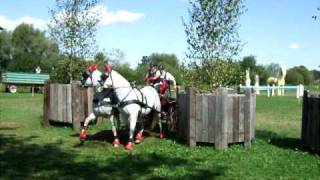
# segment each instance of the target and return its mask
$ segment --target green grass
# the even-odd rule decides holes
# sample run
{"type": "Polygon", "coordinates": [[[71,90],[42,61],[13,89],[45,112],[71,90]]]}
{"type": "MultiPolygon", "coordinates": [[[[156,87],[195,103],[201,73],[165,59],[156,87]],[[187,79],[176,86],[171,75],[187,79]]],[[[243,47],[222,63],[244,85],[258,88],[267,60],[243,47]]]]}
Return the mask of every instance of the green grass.
{"type": "Polygon", "coordinates": [[[40,93],[33,97],[29,93],[21,94],[12,94],[0,93],[0,179],[149,179],[153,178],[158,179],[320,179],[320,157],[305,150],[300,145],[301,104],[295,97],[274,97],[258,96],[257,101],[257,109],[256,138],[251,149],[247,150],[240,144],[231,145],[227,151],[214,150],[212,146],[198,146],[193,149],[178,141],[168,139],[160,140],[152,134],[140,145],[136,145],[135,151],[129,152],[125,151],[123,147],[116,149],[112,147],[110,131],[104,130],[109,127],[107,122],[97,126],[91,126],[90,130],[91,138],[82,145],[78,143],[78,134],[72,130],[70,126],[52,126],[45,128],[41,126],[43,97],[40,93]]]}

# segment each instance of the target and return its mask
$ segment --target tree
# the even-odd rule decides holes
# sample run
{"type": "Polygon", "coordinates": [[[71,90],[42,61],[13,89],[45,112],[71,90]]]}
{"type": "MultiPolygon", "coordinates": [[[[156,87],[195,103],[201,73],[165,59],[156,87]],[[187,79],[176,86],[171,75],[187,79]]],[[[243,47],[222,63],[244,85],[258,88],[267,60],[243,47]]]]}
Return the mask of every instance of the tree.
{"type": "Polygon", "coordinates": [[[240,60],[240,65],[243,71],[246,71],[248,68],[250,71],[250,78],[254,84],[255,80],[255,76],[257,73],[257,68],[255,56],[251,55],[249,56],[245,56],[241,62],[240,60]]]}
{"type": "Polygon", "coordinates": [[[12,71],[33,72],[38,65],[44,72],[48,72],[52,69],[49,67],[50,61],[55,61],[59,56],[59,51],[57,45],[51,41],[45,36],[45,32],[36,29],[31,25],[26,24],[22,24],[14,28],[16,29],[12,32],[11,43],[11,48],[13,49],[12,54],[12,59],[9,64],[8,69],[12,71]]]}
{"type": "Polygon", "coordinates": [[[11,38],[11,33],[6,31],[1,31],[0,34],[0,68],[0,73],[3,69],[4,71],[8,66],[9,63],[12,58],[11,38]]]}
{"type": "Polygon", "coordinates": [[[95,35],[97,26],[100,20],[100,11],[96,8],[97,0],[56,0],[56,8],[51,9],[50,11],[52,19],[51,23],[49,25],[50,34],[53,39],[59,44],[60,48],[69,61],[69,79],[71,80],[80,75],[72,73],[77,69],[73,65],[75,60],[79,59],[83,60],[91,56],[95,48],[95,35]]]}
{"type": "Polygon", "coordinates": [[[185,30],[187,38],[188,50],[187,57],[193,59],[197,60],[204,61],[219,59],[229,59],[238,54],[240,50],[241,45],[240,44],[241,42],[239,38],[237,30],[238,28],[238,22],[240,15],[244,12],[244,7],[241,0],[195,0],[190,2],[191,6],[192,6],[191,10],[189,9],[190,22],[188,23],[184,22],[185,30]]]}
{"type": "Polygon", "coordinates": [[[190,86],[196,87],[202,90],[212,90],[218,87],[223,86],[231,86],[238,85],[244,82],[245,75],[239,63],[230,60],[224,61],[226,60],[218,60],[214,61],[209,61],[202,64],[202,66],[197,65],[195,62],[191,62],[191,64],[182,66],[182,79],[184,80],[184,84],[190,86]]]}
{"type": "Polygon", "coordinates": [[[305,66],[299,66],[289,69],[288,71],[286,79],[287,83],[290,84],[296,85],[299,84],[309,85],[313,83],[313,79],[314,79],[312,72],[308,70],[305,66]]]}

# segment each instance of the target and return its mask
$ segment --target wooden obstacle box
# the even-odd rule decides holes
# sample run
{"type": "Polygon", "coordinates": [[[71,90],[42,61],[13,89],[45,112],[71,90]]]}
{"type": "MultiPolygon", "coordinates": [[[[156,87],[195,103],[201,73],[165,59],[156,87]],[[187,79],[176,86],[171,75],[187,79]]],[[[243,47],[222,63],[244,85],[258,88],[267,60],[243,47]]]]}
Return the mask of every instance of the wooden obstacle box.
{"type": "Polygon", "coordinates": [[[247,89],[245,94],[228,94],[228,90],[225,88],[220,88],[214,93],[200,94],[195,92],[195,90],[191,88],[187,88],[186,93],[182,94],[178,94],[178,137],[179,137],[187,141],[190,146],[195,146],[197,142],[204,143],[214,143],[216,149],[226,149],[229,143],[235,143],[244,142],[245,147],[250,148],[251,146],[251,141],[255,136],[256,101],[256,95],[253,89],[247,89]]]}
{"type": "Polygon", "coordinates": [[[80,129],[81,124],[85,119],[92,111],[93,88],[89,88],[81,87],[79,83],[75,82],[71,84],[56,84],[46,83],[44,87],[44,94],[43,115],[43,119],[44,125],[49,125],[49,122],[55,122],[68,123],[73,125],[73,128],[77,130],[80,129]]]}
{"type": "Polygon", "coordinates": [[[302,141],[303,145],[307,148],[315,152],[320,152],[320,94],[312,94],[308,91],[304,91],[303,101],[302,122],[302,134],[301,132],[302,141]]]}

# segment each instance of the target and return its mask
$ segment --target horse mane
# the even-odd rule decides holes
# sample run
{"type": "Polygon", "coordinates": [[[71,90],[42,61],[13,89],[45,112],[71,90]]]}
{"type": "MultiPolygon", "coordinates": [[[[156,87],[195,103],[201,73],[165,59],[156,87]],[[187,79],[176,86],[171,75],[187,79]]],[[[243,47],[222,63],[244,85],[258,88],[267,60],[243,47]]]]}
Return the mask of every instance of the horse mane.
{"type": "Polygon", "coordinates": [[[119,86],[117,87],[122,86],[131,87],[131,86],[128,80],[126,79],[120,74],[117,71],[113,70],[111,72],[111,77],[113,81],[115,87],[119,86]]]}

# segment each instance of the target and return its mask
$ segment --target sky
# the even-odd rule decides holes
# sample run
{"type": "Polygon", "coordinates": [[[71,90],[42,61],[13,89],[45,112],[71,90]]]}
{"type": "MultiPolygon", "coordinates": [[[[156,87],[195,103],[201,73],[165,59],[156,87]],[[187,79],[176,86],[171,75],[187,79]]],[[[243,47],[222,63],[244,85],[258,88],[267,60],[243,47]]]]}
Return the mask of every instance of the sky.
{"type": "MultiPolygon", "coordinates": [[[[246,11],[241,17],[239,23],[239,32],[240,38],[244,44],[242,51],[237,59],[241,59],[244,56],[252,55],[256,56],[257,63],[263,65],[267,65],[271,63],[277,63],[288,68],[299,65],[303,65],[310,69],[319,69],[320,61],[320,17],[317,22],[311,17],[319,13],[316,8],[320,6],[320,0],[244,0],[246,11]]],[[[125,59],[133,68],[138,64],[142,56],[150,55],[152,53],[174,53],[182,61],[186,60],[185,55],[187,48],[186,39],[182,19],[188,20],[188,9],[190,6],[187,0],[101,0],[97,8],[102,12],[102,18],[98,28],[96,39],[100,51],[109,51],[112,49],[119,49],[125,53],[125,59]]],[[[0,0],[0,25],[8,30],[12,30],[19,24],[23,22],[33,24],[34,27],[46,30],[46,24],[50,19],[49,8],[55,6],[55,0],[0,0]]]]}

